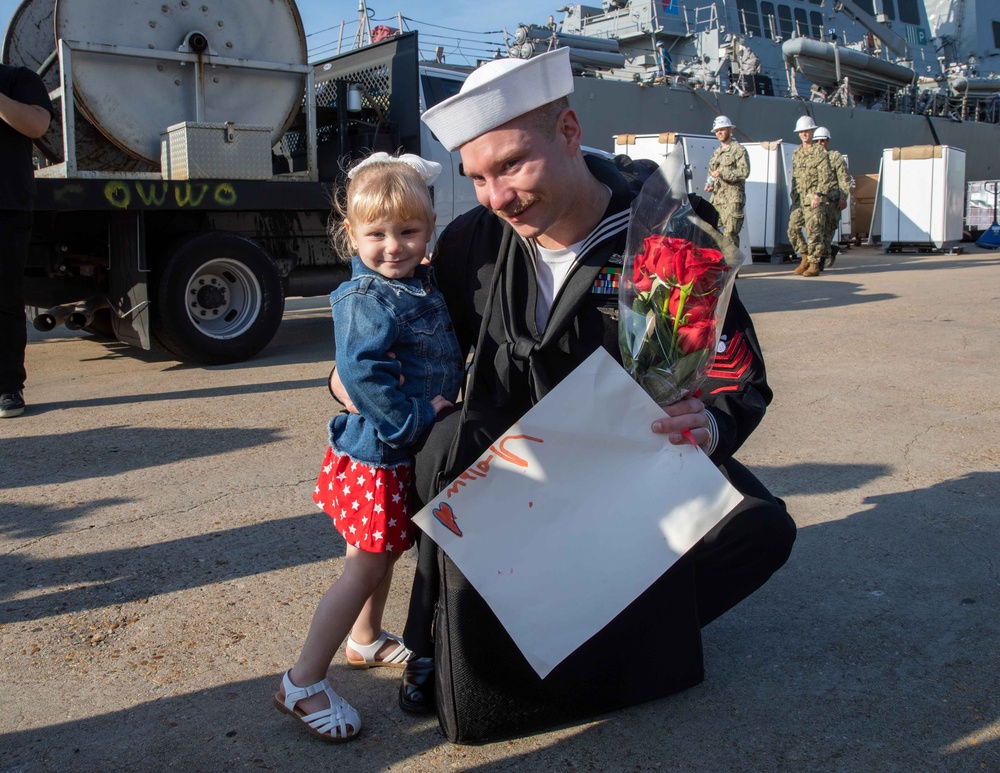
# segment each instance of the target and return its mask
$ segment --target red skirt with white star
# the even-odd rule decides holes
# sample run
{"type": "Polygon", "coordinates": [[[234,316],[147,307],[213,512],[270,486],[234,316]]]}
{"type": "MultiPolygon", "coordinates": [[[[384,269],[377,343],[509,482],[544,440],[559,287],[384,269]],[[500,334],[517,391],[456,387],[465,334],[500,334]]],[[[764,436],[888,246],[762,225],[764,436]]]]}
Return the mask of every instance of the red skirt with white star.
{"type": "Polygon", "coordinates": [[[332,518],[335,527],[348,543],[359,549],[371,552],[404,552],[414,545],[413,528],[410,518],[410,486],[413,468],[407,462],[390,468],[373,467],[337,454],[329,447],[312,497],[317,505],[332,518]]]}

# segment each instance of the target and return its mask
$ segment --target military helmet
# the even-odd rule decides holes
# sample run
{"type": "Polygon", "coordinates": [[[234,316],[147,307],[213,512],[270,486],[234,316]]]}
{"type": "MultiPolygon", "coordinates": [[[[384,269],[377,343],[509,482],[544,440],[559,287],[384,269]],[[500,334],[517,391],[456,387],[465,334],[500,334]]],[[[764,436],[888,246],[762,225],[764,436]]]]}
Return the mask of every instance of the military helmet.
{"type": "Polygon", "coordinates": [[[827,140],[831,139],[831,135],[829,130],[825,127],[820,126],[816,129],[813,136],[813,140],[827,140]]]}
{"type": "Polygon", "coordinates": [[[806,115],[798,118],[795,128],[795,132],[797,133],[810,130],[815,130],[817,126],[814,120],[811,116],[806,115]]]}
{"type": "Polygon", "coordinates": [[[720,129],[729,128],[735,128],[734,125],[728,117],[724,115],[719,115],[714,120],[712,126],[712,131],[714,132],[720,129]]]}

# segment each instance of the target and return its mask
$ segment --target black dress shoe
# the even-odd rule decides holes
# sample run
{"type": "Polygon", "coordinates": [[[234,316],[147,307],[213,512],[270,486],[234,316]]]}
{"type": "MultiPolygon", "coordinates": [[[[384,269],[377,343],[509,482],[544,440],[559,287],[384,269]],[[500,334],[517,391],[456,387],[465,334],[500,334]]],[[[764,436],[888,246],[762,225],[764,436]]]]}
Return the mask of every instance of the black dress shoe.
{"type": "Polygon", "coordinates": [[[399,705],[402,710],[411,713],[427,713],[434,710],[435,668],[433,658],[428,657],[412,658],[405,666],[399,692],[399,705]]]}

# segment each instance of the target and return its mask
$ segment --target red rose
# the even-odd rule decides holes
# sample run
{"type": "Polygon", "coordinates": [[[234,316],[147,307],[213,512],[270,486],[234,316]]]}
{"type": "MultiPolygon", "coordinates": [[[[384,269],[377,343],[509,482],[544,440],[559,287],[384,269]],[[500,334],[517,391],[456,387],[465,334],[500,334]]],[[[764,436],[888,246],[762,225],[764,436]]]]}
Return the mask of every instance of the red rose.
{"type": "MultiPolygon", "coordinates": [[[[681,311],[683,318],[682,325],[696,323],[705,320],[714,321],[717,298],[714,293],[703,295],[688,295],[681,311]]],[[[678,313],[681,295],[680,290],[676,290],[671,294],[668,304],[668,311],[672,318],[676,319],[678,313]]]]}
{"type": "Polygon", "coordinates": [[[680,349],[686,354],[712,347],[715,340],[715,319],[705,319],[693,323],[680,326],[677,331],[677,343],[680,349]]]}
{"type": "Polygon", "coordinates": [[[657,267],[657,274],[667,281],[672,281],[682,285],[687,283],[687,266],[691,258],[693,247],[688,241],[672,237],[666,237],[663,250],[671,255],[671,259],[662,261],[657,267]]]}
{"type": "Polygon", "coordinates": [[[692,291],[699,294],[713,292],[722,284],[725,273],[729,271],[729,267],[724,263],[722,254],[718,251],[713,249],[694,249],[687,265],[687,281],[693,283],[692,291]]]}
{"type": "Polygon", "coordinates": [[[636,271],[646,277],[656,276],[667,283],[681,285],[693,283],[695,292],[701,293],[710,291],[718,285],[723,274],[730,269],[724,263],[720,252],[713,249],[699,249],[684,239],[654,235],[644,239],[644,253],[636,259],[636,271]]]}
{"type": "Polygon", "coordinates": [[[645,274],[651,276],[656,276],[665,282],[669,282],[676,276],[679,264],[683,265],[684,255],[678,255],[673,242],[680,242],[684,241],[655,235],[645,238],[644,243],[644,251],[641,257],[645,274]]]}
{"type": "Polygon", "coordinates": [[[652,286],[652,279],[645,269],[644,255],[636,255],[633,265],[633,282],[636,292],[648,292],[652,286]]]}

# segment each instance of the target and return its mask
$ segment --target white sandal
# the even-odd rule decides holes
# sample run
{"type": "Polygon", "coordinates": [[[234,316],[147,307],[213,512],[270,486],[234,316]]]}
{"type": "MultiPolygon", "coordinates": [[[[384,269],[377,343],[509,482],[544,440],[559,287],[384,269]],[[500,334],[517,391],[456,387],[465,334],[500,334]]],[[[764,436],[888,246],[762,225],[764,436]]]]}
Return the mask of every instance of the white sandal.
{"type": "Polygon", "coordinates": [[[284,697],[279,693],[275,694],[273,700],[274,706],[284,713],[289,714],[305,725],[307,731],[325,741],[339,743],[349,741],[356,737],[361,729],[361,722],[358,712],[335,692],[327,679],[307,687],[301,688],[292,683],[288,671],[283,676],[284,697]],[[295,707],[298,701],[321,692],[325,692],[330,702],[330,707],[308,714],[295,707]],[[352,732],[348,735],[347,727],[352,727],[352,732]]]}
{"type": "Polygon", "coordinates": [[[347,645],[361,655],[362,659],[353,659],[348,656],[347,661],[350,666],[357,669],[364,669],[376,667],[386,667],[403,668],[412,656],[412,651],[408,649],[400,638],[382,630],[381,634],[376,641],[368,645],[362,645],[358,643],[349,635],[347,639],[347,645]],[[398,646],[381,659],[375,658],[386,641],[398,642],[398,646]]]}

